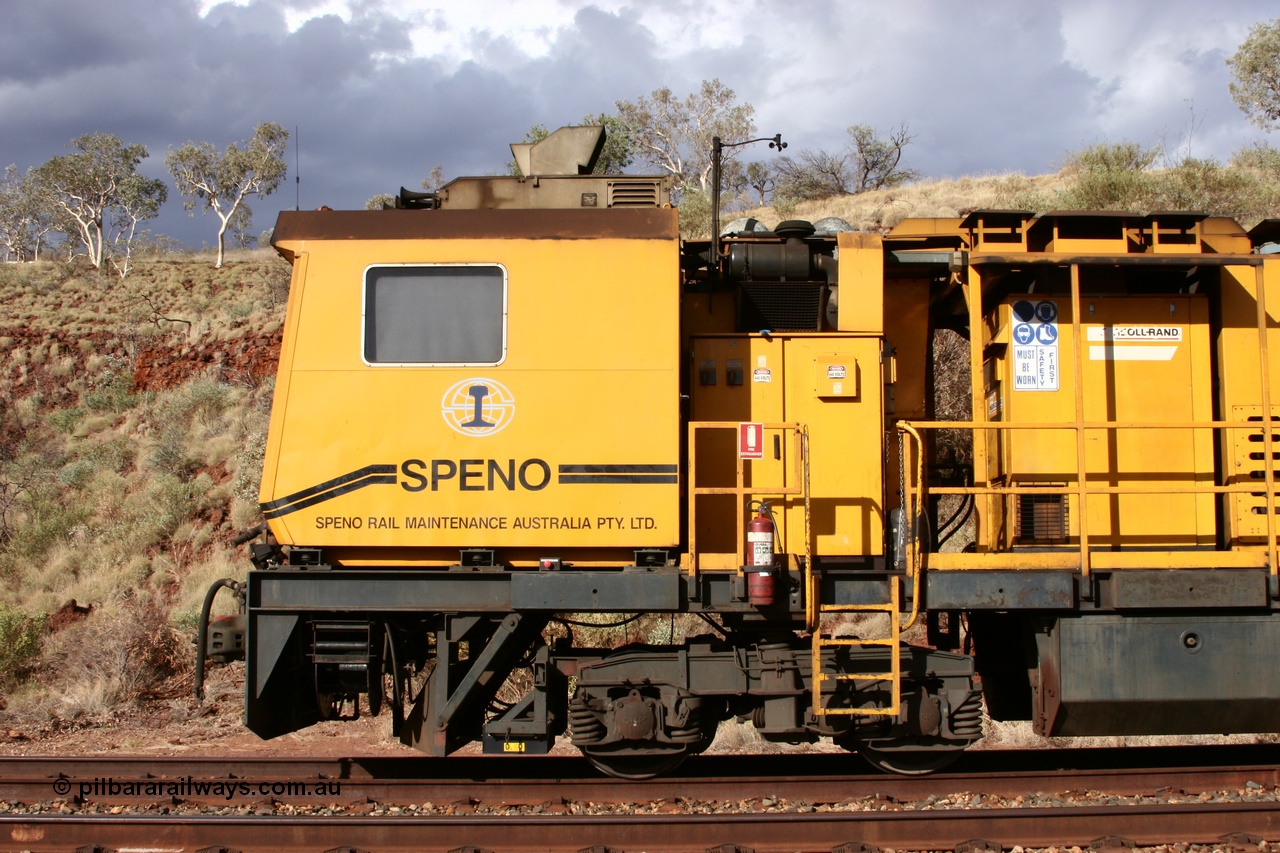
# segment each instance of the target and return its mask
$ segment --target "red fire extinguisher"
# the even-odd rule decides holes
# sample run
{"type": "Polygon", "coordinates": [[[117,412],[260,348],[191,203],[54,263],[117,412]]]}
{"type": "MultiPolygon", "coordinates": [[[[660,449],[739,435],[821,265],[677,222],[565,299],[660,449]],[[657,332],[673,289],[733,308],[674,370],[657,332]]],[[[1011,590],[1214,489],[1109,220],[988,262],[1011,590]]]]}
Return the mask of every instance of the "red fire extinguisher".
{"type": "Polygon", "coordinates": [[[756,509],[757,513],[747,526],[747,564],[746,569],[748,601],[754,605],[769,605],[775,602],[775,556],[774,552],[775,526],[769,504],[765,502],[752,502],[751,507],[756,509]]]}

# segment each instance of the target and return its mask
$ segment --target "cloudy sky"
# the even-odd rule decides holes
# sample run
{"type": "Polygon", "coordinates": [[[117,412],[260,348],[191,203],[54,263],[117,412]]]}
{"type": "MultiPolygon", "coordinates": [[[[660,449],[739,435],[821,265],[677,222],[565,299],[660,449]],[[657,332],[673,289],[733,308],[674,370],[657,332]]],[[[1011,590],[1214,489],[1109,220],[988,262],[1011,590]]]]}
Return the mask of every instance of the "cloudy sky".
{"type": "MultiPolygon", "coordinates": [[[[888,129],[906,121],[915,134],[906,164],[934,178],[1018,171],[1031,175],[1051,171],[1064,151],[1097,142],[1128,139],[1225,161],[1235,149],[1265,138],[1229,100],[1226,62],[1253,24],[1276,17],[1275,0],[874,0],[742,0],[714,3],[697,0],[479,0],[465,3],[428,0],[0,0],[0,168],[11,163],[25,171],[67,151],[71,138],[106,131],[150,149],[141,171],[165,179],[164,154],[187,141],[211,141],[220,148],[250,136],[256,123],[275,120],[297,134],[288,153],[290,176],[277,194],[254,202],[254,231],[268,227],[282,207],[359,207],[376,193],[416,187],[437,164],[448,177],[496,172],[510,159],[507,147],[536,122],[553,128],[665,86],[684,94],[716,76],[754,107],[761,136],[781,132],[792,148],[838,149],[853,122],[888,129]]],[[[173,191],[161,217],[149,226],[193,245],[213,241],[216,219],[188,219],[173,191]]]]}

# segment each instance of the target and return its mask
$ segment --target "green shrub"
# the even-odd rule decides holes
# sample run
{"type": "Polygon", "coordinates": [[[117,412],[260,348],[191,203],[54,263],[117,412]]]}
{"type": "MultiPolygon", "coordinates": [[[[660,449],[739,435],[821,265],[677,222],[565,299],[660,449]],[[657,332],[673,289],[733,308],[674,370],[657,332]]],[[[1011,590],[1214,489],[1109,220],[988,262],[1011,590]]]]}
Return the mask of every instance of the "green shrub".
{"type": "Polygon", "coordinates": [[[200,507],[200,500],[213,483],[206,474],[186,481],[170,473],[159,473],[146,480],[143,494],[130,498],[128,525],[139,544],[144,546],[158,543],[170,538],[182,523],[188,520],[200,507]]]}
{"type": "Polygon", "coordinates": [[[1264,217],[1275,215],[1280,204],[1280,153],[1268,146],[1256,146],[1237,153],[1228,167],[1213,161],[1188,157],[1157,169],[1158,151],[1133,142],[1101,143],[1064,156],[1062,174],[1068,186],[1046,198],[1020,198],[1015,206],[1029,209],[1116,210],[1144,213],[1156,210],[1185,210],[1237,219],[1246,229],[1264,217]]]}
{"type": "Polygon", "coordinates": [[[191,381],[184,390],[191,413],[206,423],[222,414],[230,404],[230,385],[207,377],[200,377],[191,381]]]}
{"type": "Polygon", "coordinates": [[[102,372],[91,380],[89,390],[84,394],[83,401],[88,409],[95,412],[104,412],[108,411],[118,414],[136,403],[131,393],[132,375],[125,360],[110,355],[102,372]]]}
{"type": "Polygon", "coordinates": [[[86,441],[79,444],[74,450],[80,458],[92,463],[96,468],[106,468],[118,473],[124,473],[133,463],[136,450],[136,442],[124,435],[114,435],[103,439],[86,441]]]}
{"type": "Polygon", "coordinates": [[[14,556],[32,562],[37,561],[59,542],[66,541],[75,527],[84,523],[90,516],[89,511],[78,503],[68,499],[58,491],[42,489],[24,502],[21,523],[16,526],[7,547],[14,556]]]}
{"type": "Polygon", "coordinates": [[[91,461],[84,459],[78,459],[63,466],[57,475],[60,482],[73,488],[81,488],[89,482],[96,470],[96,466],[91,461]]]}
{"type": "Polygon", "coordinates": [[[186,451],[187,428],[185,424],[170,422],[164,424],[148,459],[148,464],[156,471],[167,473],[182,473],[190,466],[186,451]]]}
{"type": "Polygon", "coordinates": [[[47,618],[41,614],[33,614],[0,602],[0,684],[11,684],[21,680],[29,673],[34,660],[40,651],[47,618]]]}
{"type": "Polygon", "coordinates": [[[1102,143],[1066,154],[1062,162],[1062,173],[1070,182],[1067,188],[1057,194],[1051,201],[1052,206],[1070,210],[1109,210],[1142,211],[1148,209],[1152,193],[1151,168],[1159,154],[1156,150],[1129,141],[1117,143],[1102,143]]]}
{"type": "Polygon", "coordinates": [[[1150,209],[1188,210],[1231,217],[1248,228],[1264,217],[1267,205],[1264,183],[1247,170],[1227,168],[1212,160],[1200,160],[1187,158],[1174,167],[1153,175],[1150,209]]]}
{"type": "Polygon", "coordinates": [[[256,505],[259,495],[259,489],[264,461],[267,436],[265,428],[254,430],[247,435],[236,458],[235,476],[233,482],[233,496],[256,505]]]}
{"type": "Polygon", "coordinates": [[[76,429],[87,413],[85,409],[81,407],[53,409],[47,416],[47,421],[54,429],[63,434],[70,435],[74,433],[76,429]]]}

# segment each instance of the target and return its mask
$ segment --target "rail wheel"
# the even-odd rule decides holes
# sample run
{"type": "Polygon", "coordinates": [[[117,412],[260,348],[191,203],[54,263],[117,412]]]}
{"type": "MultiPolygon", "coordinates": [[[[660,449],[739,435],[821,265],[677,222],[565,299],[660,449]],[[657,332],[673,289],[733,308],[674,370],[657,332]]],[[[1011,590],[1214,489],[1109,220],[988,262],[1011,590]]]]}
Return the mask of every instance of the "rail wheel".
{"type": "Polygon", "coordinates": [[[958,759],[967,745],[913,739],[862,741],[851,739],[840,745],[851,751],[855,751],[873,766],[882,771],[905,776],[922,776],[942,770],[958,759]]]}
{"type": "Polygon", "coordinates": [[[691,753],[688,747],[682,745],[677,747],[599,748],[582,747],[581,751],[591,764],[606,775],[629,780],[641,780],[655,777],[670,772],[680,765],[691,753]]]}

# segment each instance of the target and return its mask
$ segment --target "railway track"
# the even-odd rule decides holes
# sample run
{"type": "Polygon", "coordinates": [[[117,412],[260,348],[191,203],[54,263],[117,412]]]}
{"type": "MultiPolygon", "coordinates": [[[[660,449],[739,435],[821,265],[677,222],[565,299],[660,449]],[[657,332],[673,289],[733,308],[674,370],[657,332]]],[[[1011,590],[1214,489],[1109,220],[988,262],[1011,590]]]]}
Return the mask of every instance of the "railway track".
{"type": "Polygon", "coordinates": [[[782,757],[710,757],[691,763],[681,777],[638,783],[599,778],[578,760],[490,761],[483,759],[350,758],[341,760],[144,758],[0,758],[0,849],[43,851],[89,849],[221,850],[440,850],[857,851],[869,848],[981,850],[1012,847],[1199,843],[1257,849],[1260,840],[1280,840],[1276,749],[1252,747],[1242,750],[1141,750],[974,754],[957,771],[918,779],[851,773],[849,756],[817,755],[782,757]],[[266,783],[311,786],[280,795],[236,788],[196,794],[196,783],[257,786],[266,783]],[[185,795],[146,795],[169,785],[185,785],[185,795]]]}
{"type": "Polygon", "coordinates": [[[330,851],[337,849],[380,851],[637,851],[738,853],[742,851],[823,851],[863,853],[869,849],[987,851],[1019,844],[1024,847],[1161,845],[1177,841],[1258,849],[1261,838],[1278,836],[1280,817],[1274,807],[1257,804],[1222,804],[1189,809],[1168,807],[1037,809],[997,813],[962,810],[892,814],[773,814],[551,817],[373,817],[345,818],[241,816],[216,818],[166,816],[0,818],[6,849],[46,851],[147,849],[151,850],[330,851]],[[1262,835],[1229,829],[1243,824],[1257,829],[1262,835]]]}
{"type": "Polygon", "coordinates": [[[1247,746],[1184,749],[1021,751],[976,752],[964,757],[950,771],[922,777],[903,777],[868,771],[860,761],[846,754],[807,754],[784,756],[702,756],[673,775],[644,781],[621,781],[604,777],[579,758],[491,758],[361,757],[316,759],[289,757],[252,758],[91,756],[77,757],[0,757],[0,802],[31,802],[43,799],[126,804],[155,801],[156,797],[137,790],[146,783],[186,783],[184,792],[166,798],[201,804],[236,802],[447,803],[500,806],[540,804],[548,801],[612,803],[644,802],[678,798],[699,801],[781,798],[829,803],[867,796],[914,802],[944,792],[972,791],[1007,798],[1052,788],[1135,796],[1167,789],[1196,793],[1257,785],[1273,789],[1280,784],[1280,747],[1247,746]],[[228,797],[223,793],[200,793],[194,783],[210,781],[248,783],[327,783],[323,793],[271,794],[228,797]]]}

